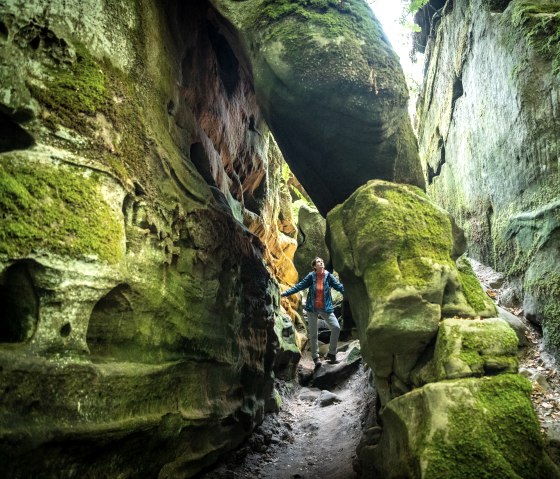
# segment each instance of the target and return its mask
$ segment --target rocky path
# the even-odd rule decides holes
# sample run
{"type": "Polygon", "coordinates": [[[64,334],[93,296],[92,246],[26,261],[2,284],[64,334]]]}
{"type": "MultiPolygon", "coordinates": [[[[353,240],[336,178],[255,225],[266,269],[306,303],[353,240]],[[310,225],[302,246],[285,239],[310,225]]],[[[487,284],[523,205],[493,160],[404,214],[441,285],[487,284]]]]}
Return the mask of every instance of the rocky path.
{"type": "MultiPolygon", "coordinates": [[[[284,401],[281,411],[277,414],[268,415],[264,422],[255,432],[244,447],[229,456],[222,465],[200,477],[207,479],[243,478],[276,479],[353,479],[357,477],[352,465],[369,405],[374,404],[373,392],[367,382],[367,373],[361,365],[357,372],[330,391],[284,383],[284,401]]],[[[300,364],[300,376],[310,374],[312,367],[310,357],[304,357],[300,364]]],[[[333,367],[325,363],[324,368],[333,367]]]]}

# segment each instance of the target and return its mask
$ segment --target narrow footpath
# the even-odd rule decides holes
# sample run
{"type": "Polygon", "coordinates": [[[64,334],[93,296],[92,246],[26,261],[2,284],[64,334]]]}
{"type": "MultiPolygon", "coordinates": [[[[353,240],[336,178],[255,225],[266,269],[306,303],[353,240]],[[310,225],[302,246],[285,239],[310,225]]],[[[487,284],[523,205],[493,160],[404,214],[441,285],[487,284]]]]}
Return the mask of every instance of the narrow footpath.
{"type": "Polygon", "coordinates": [[[532,392],[531,397],[535,411],[539,420],[542,434],[547,445],[547,451],[554,462],[560,467],[560,378],[559,367],[553,356],[546,351],[541,330],[538,326],[528,321],[524,316],[523,306],[502,274],[476,261],[471,260],[474,271],[488,295],[493,298],[497,306],[502,309],[501,314],[509,315],[508,321],[514,328],[522,331],[518,356],[520,360],[519,372],[530,380],[532,384],[532,392]]]}
{"type": "MultiPolygon", "coordinates": [[[[330,391],[286,383],[282,387],[283,405],[279,414],[270,414],[242,448],[234,452],[217,468],[200,477],[206,479],[243,479],[247,478],[272,479],[354,479],[358,477],[352,465],[370,405],[375,403],[373,390],[368,384],[368,370],[361,365],[359,369],[350,377],[330,391]]],[[[299,365],[299,377],[311,374],[313,364],[309,356],[304,356],[299,365]]],[[[332,368],[328,363],[324,363],[322,368],[332,368]]]]}

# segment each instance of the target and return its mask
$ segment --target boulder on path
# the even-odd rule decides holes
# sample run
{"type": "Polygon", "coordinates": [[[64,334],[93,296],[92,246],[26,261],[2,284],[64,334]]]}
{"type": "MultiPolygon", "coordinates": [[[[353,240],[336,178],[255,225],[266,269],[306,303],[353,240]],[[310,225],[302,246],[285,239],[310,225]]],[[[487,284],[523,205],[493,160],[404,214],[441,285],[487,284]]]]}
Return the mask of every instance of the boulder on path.
{"type": "Polygon", "coordinates": [[[421,479],[510,478],[552,479],[560,477],[558,470],[544,451],[544,446],[537,419],[530,400],[531,384],[520,375],[505,374],[492,377],[463,379],[429,384],[388,402],[381,416],[384,428],[376,444],[361,444],[358,449],[358,467],[373,477],[382,477],[386,479],[417,478],[421,479]]]}
{"type": "Polygon", "coordinates": [[[355,340],[348,348],[346,352],[341,353],[337,353],[338,364],[331,364],[325,361],[322,363],[321,367],[315,370],[311,384],[315,387],[328,390],[332,389],[349,377],[358,369],[362,359],[360,345],[359,341],[355,340]]]}
{"type": "Polygon", "coordinates": [[[382,404],[411,388],[410,373],[430,343],[435,339],[442,316],[447,315],[494,317],[496,313],[494,304],[484,293],[472,270],[463,265],[459,268],[451,255],[454,250],[452,224],[448,214],[431,202],[418,187],[395,184],[379,180],[372,180],[358,190],[344,203],[333,209],[328,216],[327,241],[330,246],[334,264],[342,279],[351,305],[365,359],[375,372],[376,384],[382,404]]]}
{"type": "Polygon", "coordinates": [[[497,306],[497,310],[500,318],[507,322],[509,325],[515,332],[518,338],[520,348],[528,345],[528,340],[525,334],[527,331],[527,327],[520,318],[503,308],[497,306]]]}
{"type": "Polygon", "coordinates": [[[319,406],[324,407],[328,406],[337,402],[341,402],[342,400],[339,396],[327,390],[323,390],[320,395],[318,399],[318,402],[319,406]]]}

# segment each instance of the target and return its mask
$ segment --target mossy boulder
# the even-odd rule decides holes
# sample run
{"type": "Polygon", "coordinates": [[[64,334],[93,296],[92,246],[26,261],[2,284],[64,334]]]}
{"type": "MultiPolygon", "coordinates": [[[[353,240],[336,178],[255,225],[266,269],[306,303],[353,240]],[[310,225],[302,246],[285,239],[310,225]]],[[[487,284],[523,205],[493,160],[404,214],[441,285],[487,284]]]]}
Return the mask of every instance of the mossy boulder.
{"type": "Polygon", "coordinates": [[[552,479],[560,477],[559,471],[546,454],[537,419],[530,400],[531,383],[519,375],[505,374],[493,377],[463,379],[429,384],[390,401],[382,412],[383,431],[376,444],[362,444],[359,449],[358,463],[362,471],[366,471],[374,476],[389,479],[417,478],[428,479],[460,479],[471,478],[508,479],[515,478],[552,479]]]}
{"type": "Polygon", "coordinates": [[[451,256],[453,249],[452,225],[448,214],[431,202],[418,187],[373,180],[360,188],[343,204],[333,209],[327,217],[328,230],[327,237],[335,268],[340,272],[358,329],[365,359],[375,372],[378,390],[383,403],[393,396],[405,392],[410,385],[410,372],[428,345],[436,336],[440,319],[447,306],[448,297],[453,297],[453,311],[464,316],[477,315],[491,317],[496,315],[494,306],[487,303],[480,284],[471,284],[468,293],[464,287],[460,272],[451,256]]]}
{"type": "Polygon", "coordinates": [[[407,112],[408,93],[399,60],[365,0],[311,0],[303,2],[284,0],[213,0],[221,13],[233,23],[243,37],[253,70],[258,103],[290,167],[323,215],[350,196],[355,189],[372,177],[424,186],[424,181],[419,165],[416,143],[407,112]]]}
{"type": "Polygon", "coordinates": [[[472,319],[449,318],[442,321],[439,328],[433,359],[423,368],[418,376],[413,373],[414,381],[417,385],[449,379],[456,379],[465,377],[491,375],[502,373],[516,373],[518,369],[517,346],[518,340],[514,330],[503,320],[499,318],[492,318],[480,320],[472,319]]]}

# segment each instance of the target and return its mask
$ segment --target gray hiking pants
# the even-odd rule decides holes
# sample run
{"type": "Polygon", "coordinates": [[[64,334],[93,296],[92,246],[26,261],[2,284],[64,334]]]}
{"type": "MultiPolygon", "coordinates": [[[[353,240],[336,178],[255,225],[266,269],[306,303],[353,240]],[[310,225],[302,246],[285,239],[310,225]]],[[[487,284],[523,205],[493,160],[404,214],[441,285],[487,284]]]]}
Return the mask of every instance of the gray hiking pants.
{"type": "Polygon", "coordinates": [[[312,312],[308,311],[307,314],[309,335],[311,344],[310,345],[312,359],[318,358],[318,318],[325,320],[331,331],[329,347],[329,354],[336,355],[337,349],[337,345],[340,332],[340,325],[334,313],[329,313],[323,310],[316,310],[312,312]]]}

